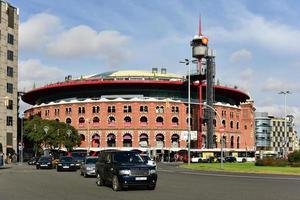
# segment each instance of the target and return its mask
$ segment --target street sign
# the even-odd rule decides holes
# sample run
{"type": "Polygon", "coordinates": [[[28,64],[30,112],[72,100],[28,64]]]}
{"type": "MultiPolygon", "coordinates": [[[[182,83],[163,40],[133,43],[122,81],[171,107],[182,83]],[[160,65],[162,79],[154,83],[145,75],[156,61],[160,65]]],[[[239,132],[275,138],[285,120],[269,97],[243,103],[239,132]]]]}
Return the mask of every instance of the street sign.
{"type": "MultiPolygon", "coordinates": [[[[188,131],[182,131],[180,135],[180,137],[184,140],[188,140],[188,131]]],[[[191,140],[197,140],[197,131],[190,131],[191,136],[191,140]]]]}

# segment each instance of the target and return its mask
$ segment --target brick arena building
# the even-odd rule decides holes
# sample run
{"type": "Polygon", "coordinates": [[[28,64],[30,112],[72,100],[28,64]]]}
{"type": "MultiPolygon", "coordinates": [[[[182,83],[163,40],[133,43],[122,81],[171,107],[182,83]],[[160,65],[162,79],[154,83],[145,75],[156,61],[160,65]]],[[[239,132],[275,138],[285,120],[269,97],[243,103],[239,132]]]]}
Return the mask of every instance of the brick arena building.
{"type": "MultiPolygon", "coordinates": [[[[33,89],[25,93],[21,99],[33,107],[25,111],[25,118],[37,114],[46,119],[62,121],[72,125],[79,131],[82,141],[80,147],[92,150],[98,150],[108,148],[116,148],[149,150],[153,153],[165,153],[186,149],[187,145],[182,133],[186,131],[188,127],[187,101],[188,91],[186,78],[178,75],[167,73],[163,67],[160,72],[155,68],[151,71],[118,71],[105,73],[73,79],[69,77],[66,81],[47,85],[33,89]]],[[[248,95],[240,90],[219,85],[215,85],[214,89],[215,95],[215,108],[222,121],[216,116],[214,121],[215,127],[214,143],[216,149],[220,148],[220,136],[224,133],[225,148],[232,149],[254,149],[254,106],[248,95]],[[225,131],[220,134],[219,129],[223,124],[225,131]]],[[[199,121],[197,100],[199,96],[196,82],[191,87],[191,125],[192,131],[197,131],[199,121]]],[[[191,148],[205,148],[206,134],[205,117],[202,124],[203,128],[202,134],[202,147],[197,146],[197,141],[192,139],[191,148]]],[[[202,95],[205,103],[205,83],[202,95]]]]}

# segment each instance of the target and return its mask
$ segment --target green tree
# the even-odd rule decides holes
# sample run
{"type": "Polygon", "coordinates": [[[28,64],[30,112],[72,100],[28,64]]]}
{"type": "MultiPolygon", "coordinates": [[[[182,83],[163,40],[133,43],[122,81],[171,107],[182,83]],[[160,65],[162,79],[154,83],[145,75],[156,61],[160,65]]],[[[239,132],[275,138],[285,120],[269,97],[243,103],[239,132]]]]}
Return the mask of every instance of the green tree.
{"type": "Polygon", "coordinates": [[[50,148],[56,148],[61,149],[64,145],[69,151],[73,147],[80,144],[80,137],[77,130],[73,127],[65,123],[54,120],[42,120],[39,116],[35,115],[30,119],[25,121],[24,128],[24,136],[30,141],[34,144],[34,149],[36,153],[41,149],[42,144],[50,148]],[[44,129],[46,125],[48,128],[47,135],[44,129]],[[67,134],[69,131],[69,135],[67,134]]]}

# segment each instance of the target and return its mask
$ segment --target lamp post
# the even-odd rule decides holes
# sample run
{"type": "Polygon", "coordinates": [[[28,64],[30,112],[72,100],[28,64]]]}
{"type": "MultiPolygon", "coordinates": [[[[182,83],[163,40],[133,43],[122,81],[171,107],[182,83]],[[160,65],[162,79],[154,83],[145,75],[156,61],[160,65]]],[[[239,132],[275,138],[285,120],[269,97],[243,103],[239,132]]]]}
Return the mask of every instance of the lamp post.
{"type": "Polygon", "coordinates": [[[287,116],[286,105],[286,96],[289,94],[291,94],[291,92],[287,90],[288,91],[280,91],[279,94],[283,94],[284,96],[284,138],[285,136],[283,147],[283,158],[286,158],[287,155],[286,155],[288,151],[287,148],[288,141],[287,130],[287,123],[286,116],[287,118],[286,114],[287,116]]]}
{"type": "Polygon", "coordinates": [[[21,133],[21,138],[19,146],[19,164],[22,165],[23,161],[23,152],[24,146],[23,142],[24,144],[23,139],[23,128],[24,118],[24,114],[22,114],[20,120],[21,125],[20,123],[21,133]]]}
{"type": "Polygon", "coordinates": [[[88,145],[88,146],[87,153],[89,157],[90,149],[90,131],[89,130],[90,126],[89,128],[90,124],[90,119],[88,119],[90,118],[86,119],[88,123],[87,132],[88,139],[87,137],[88,145]]]}
{"type": "Polygon", "coordinates": [[[194,62],[188,59],[183,60],[185,61],[180,61],[180,63],[182,63],[188,66],[188,165],[190,165],[190,151],[191,135],[191,127],[190,122],[191,118],[190,113],[191,100],[190,81],[191,83],[190,76],[190,62],[194,62]]]}
{"type": "MultiPolygon", "coordinates": [[[[45,137],[43,138],[45,138],[48,132],[49,128],[48,126],[44,126],[43,129],[45,132],[45,137]]],[[[46,141],[43,142],[45,142],[44,145],[44,149],[46,149],[46,141]]],[[[47,156],[45,150],[44,152],[44,156],[47,156]]]]}

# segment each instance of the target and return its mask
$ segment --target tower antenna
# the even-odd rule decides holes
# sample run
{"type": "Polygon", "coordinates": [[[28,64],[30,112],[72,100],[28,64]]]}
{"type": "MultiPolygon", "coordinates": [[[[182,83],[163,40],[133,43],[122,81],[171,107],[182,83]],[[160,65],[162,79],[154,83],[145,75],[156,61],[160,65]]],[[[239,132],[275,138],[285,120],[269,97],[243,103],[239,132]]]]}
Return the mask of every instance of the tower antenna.
{"type": "Polygon", "coordinates": [[[199,23],[198,27],[199,25],[198,30],[199,28],[198,32],[198,35],[201,36],[202,36],[202,28],[201,19],[201,15],[199,15],[199,23]]]}

